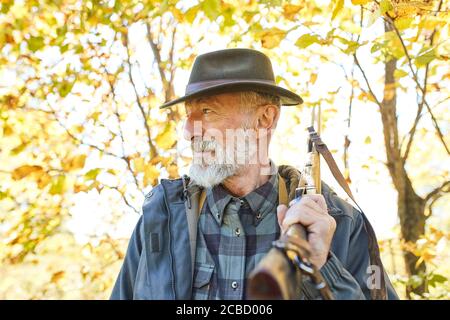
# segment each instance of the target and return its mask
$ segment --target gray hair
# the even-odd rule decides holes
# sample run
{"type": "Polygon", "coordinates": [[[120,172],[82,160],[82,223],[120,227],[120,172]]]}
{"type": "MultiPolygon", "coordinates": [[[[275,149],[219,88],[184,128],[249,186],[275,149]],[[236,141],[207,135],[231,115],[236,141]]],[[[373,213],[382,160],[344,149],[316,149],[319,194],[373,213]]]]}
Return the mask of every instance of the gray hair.
{"type": "MultiPolygon", "coordinates": [[[[270,94],[253,91],[242,91],[244,92],[239,92],[240,96],[240,103],[242,112],[249,116],[254,112],[255,107],[270,104],[275,106],[280,109],[281,107],[281,99],[277,96],[272,95],[270,94]]],[[[250,127],[250,117],[246,121],[244,125],[245,129],[250,127]]]]}
{"type": "Polygon", "coordinates": [[[240,93],[240,101],[241,105],[244,110],[249,111],[253,109],[254,107],[267,104],[271,104],[281,108],[281,101],[279,97],[271,94],[253,91],[244,91],[240,93]]]}

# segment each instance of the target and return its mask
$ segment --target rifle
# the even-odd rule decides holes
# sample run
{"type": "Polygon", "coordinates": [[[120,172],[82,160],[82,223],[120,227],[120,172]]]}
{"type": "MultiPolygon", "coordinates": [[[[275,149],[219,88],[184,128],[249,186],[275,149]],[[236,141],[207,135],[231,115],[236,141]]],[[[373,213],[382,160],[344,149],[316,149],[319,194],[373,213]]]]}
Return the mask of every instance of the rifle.
{"type": "MultiPolygon", "coordinates": [[[[273,242],[273,247],[252,272],[249,278],[247,288],[247,295],[249,299],[282,299],[286,300],[299,299],[301,290],[302,276],[309,276],[324,299],[329,300],[334,299],[331,291],[319,271],[309,260],[311,253],[310,247],[307,238],[307,233],[304,227],[300,224],[296,224],[289,227],[287,231],[277,241],[273,242]]],[[[308,157],[298,186],[295,190],[295,197],[294,202],[299,201],[303,195],[321,193],[320,164],[320,160],[319,155],[313,142],[318,135],[314,129],[314,123],[316,118],[315,109],[312,109],[312,125],[308,127],[309,135],[307,146],[307,153],[308,157]]],[[[318,130],[320,130],[320,106],[317,114],[318,130]]]]}
{"type": "MultiPolygon", "coordinates": [[[[324,300],[334,300],[331,290],[317,269],[310,263],[309,258],[311,250],[307,238],[307,232],[301,224],[294,224],[278,240],[273,242],[273,247],[250,274],[247,285],[247,298],[252,299],[281,299],[288,300],[299,299],[301,295],[302,277],[307,276],[312,280],[324,300]]],[[[297,201],[305,194],[321,193],[320,164],[319,153],[323,157],[335,179],[360,211],[368,237],[368,251],[371,265],[378,267],[382,276],[379,288],[370,288],[371,298],[375,300],[383,300],[387,299],[386,285],[384,275],[384,270],[375,233],[363,211],[356,201],[346,181],[326,145],[315,130],[314,126],[316,115],[316,110],[312,109],[312,124],[308,129],[309,133],[308,142],[308,159],[298,186],[295,190],[295,201],[297,201]]],[[[320,133],[320,105],[317,114],[318,130],[320,133]]]]}

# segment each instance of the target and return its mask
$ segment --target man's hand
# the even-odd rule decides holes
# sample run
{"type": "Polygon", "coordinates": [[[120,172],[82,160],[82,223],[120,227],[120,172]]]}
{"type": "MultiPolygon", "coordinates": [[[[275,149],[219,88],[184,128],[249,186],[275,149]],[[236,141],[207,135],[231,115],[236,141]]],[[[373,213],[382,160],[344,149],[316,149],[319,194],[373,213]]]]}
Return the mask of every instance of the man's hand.
{"type": "Polygon", "coordinates": [[[289,210],[285,205],[279,205],[277,209],[278,222],[283,233],[287,230],[289,226],[298,223],[302,224],[306,229],[308,233],[308,241],[311,247],[312,254],[310,259],[312,263],[319,269],[326,263],[331,243],[336,227],[336,220],[328,214],[327,206],[324,197],[319,194],[303,195],[300,201],[295,203],[291,202],[289,210]]]}

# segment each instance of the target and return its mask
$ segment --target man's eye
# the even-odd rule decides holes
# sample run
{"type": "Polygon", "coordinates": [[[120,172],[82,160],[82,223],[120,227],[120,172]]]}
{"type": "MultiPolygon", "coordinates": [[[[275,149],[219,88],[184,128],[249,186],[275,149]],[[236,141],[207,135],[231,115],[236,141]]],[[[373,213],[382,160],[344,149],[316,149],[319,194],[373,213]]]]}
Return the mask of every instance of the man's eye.
{"type": "Polygon", "coordinates": [[[203,109],[202,110],[203,114],[209,114],[213,111],[210,109],[205,108],[203,109]]]}

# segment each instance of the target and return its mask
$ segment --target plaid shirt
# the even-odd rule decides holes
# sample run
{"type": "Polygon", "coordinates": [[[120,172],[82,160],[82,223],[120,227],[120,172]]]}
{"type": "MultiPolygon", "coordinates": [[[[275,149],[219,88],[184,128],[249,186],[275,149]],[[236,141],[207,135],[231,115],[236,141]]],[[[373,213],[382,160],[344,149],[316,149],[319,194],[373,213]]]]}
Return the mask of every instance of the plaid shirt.
{"type": "Polygon", "coordinates": [[[266,183],[244,197],[238,198],[230,195],[222,185],[206,189],[206,200],[199,218],[194,279],[192,299],[223,299],[230,300],[235,299],[240,300],[245,299],[245,283],[250,273],[269,250],[273,241],[279,238],[280,232],[277,220],[276,211],[278,203],[278,175],[274,173],[266,183]]]}

